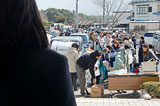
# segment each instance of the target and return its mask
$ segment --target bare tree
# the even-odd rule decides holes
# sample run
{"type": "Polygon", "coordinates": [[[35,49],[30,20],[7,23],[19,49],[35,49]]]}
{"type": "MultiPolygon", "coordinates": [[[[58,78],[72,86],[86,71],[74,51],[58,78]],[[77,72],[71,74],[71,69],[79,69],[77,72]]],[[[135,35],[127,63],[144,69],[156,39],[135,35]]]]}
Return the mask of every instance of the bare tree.
{"type": "Polygon", "coordinates": [[[107,22],[107,26],[109,30],[112,30],[113,27],[117,25],[118,21],[119,21],[121,16],[126,12],[123,12],[128,10],[128,0],[94,0],[94,3],[100,7],[104,10],[105,10],[106,18],[107,22]]]}

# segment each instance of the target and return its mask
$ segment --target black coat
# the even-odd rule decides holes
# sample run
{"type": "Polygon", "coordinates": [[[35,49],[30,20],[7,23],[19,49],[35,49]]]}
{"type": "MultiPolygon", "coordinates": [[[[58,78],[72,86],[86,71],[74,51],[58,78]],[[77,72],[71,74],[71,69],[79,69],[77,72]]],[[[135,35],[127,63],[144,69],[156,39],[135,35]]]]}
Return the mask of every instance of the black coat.
{"type": "Polygon", "coordinates": [[[95,74],[94,67],[97,61],[96,56],[95,56],[91,53],[92,54],[87,54],[83,55],[77,60],[77,64],[82,68],[85,70],[89,69],[89,70],[91,74],[92,78],[95,78],[95,74]]]}
{"type": "Polygon", "coordinates": [[[151,59],[157,60],[159,58],[155,57],[150,51],[146,53],[146,57],[143,58],[143,62],[146,62],[150,60],[151,59]]]}
{"type": "Polygon", "coordinates": [[[4,97],[0,101],[0,106],[76,106],[75,97],[73,91],[69,74],[67,59],[59,54],[49,49],[38,49],[34,50],[26,50],[16,55],[12,60],[9,65],[8,72],[8,80],[3,81],[3,83],[1,83],[1,91],[0,97],[4,97]]]}

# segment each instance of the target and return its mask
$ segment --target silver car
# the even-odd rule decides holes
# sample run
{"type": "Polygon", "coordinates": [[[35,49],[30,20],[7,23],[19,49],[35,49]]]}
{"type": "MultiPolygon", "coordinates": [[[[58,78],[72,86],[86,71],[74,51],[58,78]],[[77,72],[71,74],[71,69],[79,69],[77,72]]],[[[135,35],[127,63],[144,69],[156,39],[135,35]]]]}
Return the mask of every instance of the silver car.
{"type": "Polygon", "coordinates": [[[89,46],[88,42],[89,44],[89,37],[87,33],[73,33],[75,34],[71,34],[71,36],[76,37],[81,37],[82,39],[83,46],[84,48],[88,48],[89,46]]]}
{"type": "Polygon", "coordinates": [[[153,38],[153,43],[154,51],[156,54],[160,54],[160,31],[156,31],[153,38]]]}

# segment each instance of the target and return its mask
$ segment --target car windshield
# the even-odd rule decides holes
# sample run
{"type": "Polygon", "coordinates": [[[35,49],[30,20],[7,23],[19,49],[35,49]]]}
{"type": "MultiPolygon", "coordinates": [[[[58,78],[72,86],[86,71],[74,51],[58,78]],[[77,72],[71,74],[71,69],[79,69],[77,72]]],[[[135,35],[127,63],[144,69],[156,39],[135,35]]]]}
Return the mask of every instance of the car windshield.
{"type": "Polygon", "coordinates": [[[76,40],[71,40],[71,42],[74,42],[78,44],[79,46],[80,44],[80,42],[76,40]]]}
{"type": "Polygon", "coordinates": [[[53,35],[57,32],[52,31],[51,30],[51,35],[53,35]]]}
{"type": "Polygon", "coordinates": [[[83,42],[83,43],[87,43],[88,42],[87,37],[88,36],[82,35],[70,35],[73,36],[77,36],[82,38],[83,42]]]}

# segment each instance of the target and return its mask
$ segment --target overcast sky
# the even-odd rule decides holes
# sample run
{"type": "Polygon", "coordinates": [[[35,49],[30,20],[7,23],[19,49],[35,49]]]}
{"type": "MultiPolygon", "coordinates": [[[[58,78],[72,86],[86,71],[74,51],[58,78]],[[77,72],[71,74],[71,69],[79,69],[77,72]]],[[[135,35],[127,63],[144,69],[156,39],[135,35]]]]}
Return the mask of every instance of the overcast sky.
{"type": "MultiPolygon", "coordinates": [[[[39,9],[56,8],[61,8],[65,9],[74,10],[76,9],[76,0],[36,0],[37,2],[37,6],[38,4],[39,9]]],[[[102,15],[102,9],[99,7],[94,3],[92,2],[95,0],[79,0],[79,12],[84,13],[88,15],[102,15]]]]}

